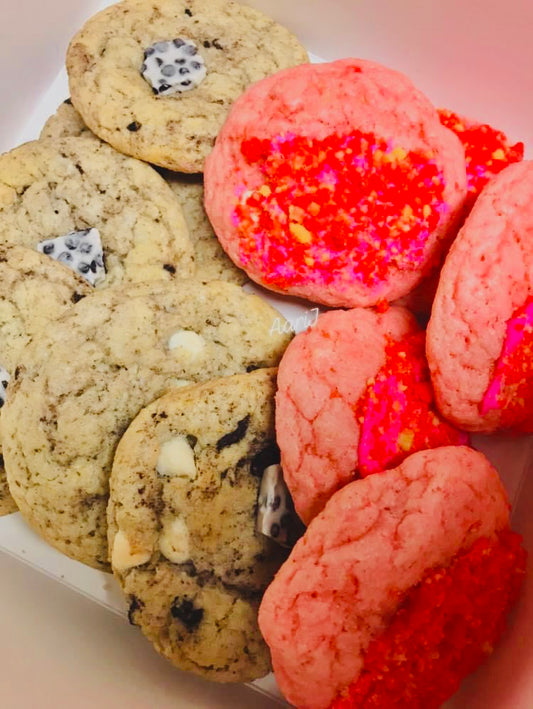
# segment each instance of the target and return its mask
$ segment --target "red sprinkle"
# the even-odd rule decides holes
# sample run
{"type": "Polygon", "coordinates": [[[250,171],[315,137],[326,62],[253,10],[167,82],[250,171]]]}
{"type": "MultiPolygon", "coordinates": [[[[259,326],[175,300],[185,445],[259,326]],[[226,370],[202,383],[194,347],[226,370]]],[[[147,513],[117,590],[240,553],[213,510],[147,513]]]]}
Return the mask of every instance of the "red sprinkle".
{"type": "Polygon", "coordinates": [[[533,297],[530,297],[522,307],[517,309],[508,323],[506,336],[499,359],[496,364],[492,380],[483,399],[480,409],[481,414],[486,415],[490,410],[500,409],[500,427],[526,433],[533,433],[533,297]]]}
{"type": "Polygon", "coordinates": [[[524,156],[524,145],[521,141],[512,146],[504,133],[491,127],[487,124],[482,124],[470,121],[449,110],[441,109],[438,112],[442,124],[451,130],[457,135],[464,147],[465,153],[468,183],[467,207],[471,207],[473,203],[487,182],[507,166],[512,163],[521,161],[524,156]]]}
{"type": "Polygon", "coordinates": [[[251,192],[244,192],[233,216],[240,239],[240,255],[243,265],[252,264],[268,284],[282,288],[295,284],[346,282],[358,281],[368,287],[376,286],[396,271],[417,269],[424,260],[426,243],[447,206],[443,202],[443,177],[431,156],[392,145],[370,133],[355,131],[347,135],[332,135],[322,140],[288,135],[271,140],[250,139],[242,142],[241,153],[249,164],[258,164],[264,179],[263,184],[251,192]]]}
{"type": "Polygon", "coordinates": [[[361,432],[358,450],[359,472],[362,477],[396,467],[409,455],[417,451],[448,445],[463,445],[468,443],[468,436],[440,418],[435,407],[433,390],[425,354],[425,332],[417,332],[398,341],[390,340],[386,347],[386,361],[358,404],[357,415],[361,423],[361,432]]]}
{"type": "Polygon", "coordinates": [[[363,671],[354,683],[330,705],[332,709],[435,709],[456,692],[462,679],[476,669],[492,651],[504,629],[506,615],[518,597],[525,574],[526,554],[519,535],[507,530],[500,533],[496,539],[478,539],[469,550],[458,555],[448,567],[429,570],[421,583],[410,591],[384,633],[372,641],[366,653],[363,671]]]}

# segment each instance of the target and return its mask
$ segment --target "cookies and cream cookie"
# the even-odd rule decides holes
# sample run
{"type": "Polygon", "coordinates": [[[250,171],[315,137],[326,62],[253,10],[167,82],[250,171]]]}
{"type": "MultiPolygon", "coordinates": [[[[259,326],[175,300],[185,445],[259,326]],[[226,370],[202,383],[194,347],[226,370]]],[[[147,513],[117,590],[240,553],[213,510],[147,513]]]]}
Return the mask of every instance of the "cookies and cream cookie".
{"type": "Polygon", "coordinates": [[[307,52],[292,34],[259,11],[228,0],[125,0],[105,9],[90,19],[71,41],[67,55],[67,68],[72,102],[93,132],[122,152],[175,171],[202,172],[204,162],[233,102],[253,82],[284,68],[308,61],[307,52]]]}
{"type": "MultiPolygon", "coordinates": [[[[91,287],[81,276],[75,274],[68,268],[31,249],[15,245],[10,246],[0,245],[0,406],[4,404],[10,390],[9,383],[15,372],[20,359],[30,340],[79,300],[93,291],[91,287]]],[[[0,467],[0,515],[15,511],[16,506],[9,492],[3,461],[0,467]]],[[[0,438],[0,456],[2,450],[0,438]]]]}
{"type": "Polygon", "coordinates": [[[101,290],[82,300],[30,344],[9,384],[10,392],[2,413],[5,463],[11,491],[24,517],[46,540],[71,557],[100,568],[108,569],[105,509],[108,495],[108,479],[117,442],[139,410],[172,387],[277,365],[290,338],[272,328],[281,318],[271,306],[235,285],[221,282],[184,281],[169,284],[159,283],[101,290]]]}
{"type": "Polygon", "coordinates": [[[28,143],[0,156],[0,242],[14,243],[41,250],[51,256],[71,265],[82,274],[96,275],[96,283],[103,287],[124,282],[167,280],[192,276],[194,272],[194,256],[185,221],[180,206],[169,187],[157,172],[142,162],[124,156],[102,142],[79,137],[67,137],[54,140],[40,140],[28,143]]]}
{"type": "Polygon", "coordinates": [[[257,626],[257,612],[262,595],[287,553],[274,541],[256,531],[257,504],[266,453],[275,446],[274,417],[275,369],[264,369],[171,391],[142,410],[129,426],[117,447],[110,480],[109,545],[113,570],[130,602],[130,621],[139,626],[158,651],[178,667],[219,682],[247,681],[264,675],[270,670],[270,655],[257,626]]]}
{"type": "MultiPolygon", "coordinates": [[[[243,284],[247,279],[246,274],[234,264],[225,253],[214,232],[203,207],[204,193],[201,177],[166,170],[160,172],[175,194],[182,208],[194,250],[196,277],[201,280],[222,280],[243,284]]],[[[52,137],[81,136],[97,138],[87,127],[69,99],[59,106],[56,112],[46,122],[41,132],[41,138],[52,137]]]]}

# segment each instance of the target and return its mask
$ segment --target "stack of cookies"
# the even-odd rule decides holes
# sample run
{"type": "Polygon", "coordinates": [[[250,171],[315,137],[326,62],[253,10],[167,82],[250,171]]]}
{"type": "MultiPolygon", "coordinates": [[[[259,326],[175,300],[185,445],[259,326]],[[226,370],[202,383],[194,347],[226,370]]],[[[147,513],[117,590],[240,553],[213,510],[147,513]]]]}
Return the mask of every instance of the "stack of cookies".
{"type": "Polygon", "coordinates": [[[532,433],[533,167],[501,131],[435,107],[404,75],[369,61],[349,59],[313,66],[295,36],[259,12],[228,0],[124,0],[92,17],[71,41],[66,58],[71,96],[44,125],[40,139],[0,156],[0,243],[2,354],[0,513],[18,509],[30,525],[55,548],[82,563],[114,573],[129,602],[129,618],[175,666],[219,682],[248,682],[273,670],[286,698],[300,708],[439,707],[491,650],[504,629],[506,615],[518,596],[526,564],[519,536],[510,530],[508,501],[496,470],[470,446],[469,431],[532,433]],[[331,308],[292,340],[290,324],[265,300],[241,289],[249,279],[289,300],[295,296],[331,308]]]}
{"type": "Polygon", "coordinates": [[[258,494],[264,469],[280,460],[274,433],[275,369],[290,339],[280,314],[264,301],[241,290],[248,277],[224,254],[203,208],[203,163],[233,102],[252,81],[309,59],[305,50],[290,32],[259,12],[227,0],[126,1],[93,16],[71,42],[67,57],[71,95],[45,124],[39,140],[21,146],[0,157],[1,320],[4,346],[2,358],[4,469],[0,475],[0,509],[5,514],[17,508],[33,528],[56,549],[85,564],[108,571],[113,568],[130,601],[130,619],[141,626],[154,645],[180,667],[219,681],[245,681],[266,675],[270,669],[269,651],[258,630],[257,613],[260,597],[287,553],[276,541],[255,531],[258,494]],[[136,423],[119,449],[119,442],[134,418],[136,423]]]}

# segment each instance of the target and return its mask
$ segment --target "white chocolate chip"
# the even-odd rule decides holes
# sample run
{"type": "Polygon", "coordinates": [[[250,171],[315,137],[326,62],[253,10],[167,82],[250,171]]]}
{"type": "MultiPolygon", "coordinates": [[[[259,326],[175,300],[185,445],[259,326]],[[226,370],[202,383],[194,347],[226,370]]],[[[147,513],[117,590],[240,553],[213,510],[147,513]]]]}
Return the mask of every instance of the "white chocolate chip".
{"type": "Polygon", "coordinates": [[[168,524],[164,524],[161,535],[159,539],[159,548],[162,554],[170,561],[174,563],[183,563],[190,557],[189,544],[189,531],[184,521],[181,517],[177,517],[168,524]]]}
{"type": "Polygon", "coordinates": [[[151,550],[136,550],[132,549],[130,542],[124,531],[119,530],[116,535],[113,543],[112,556],[111,562],[114,569],[120,573],[134,567],[139,566],[149,561],[151,557],[151,550]]]}
{"type": "Polygon", "coordinates": [[[186,353],[191,359],[196,359],[201,355],[205,347],[205,341],[203,337],[192,331],[186,330],[179,330],[171,335],[168,342],[168,348],[171,350],[179,350],[179,354],[182,355],[186,353]]]}
{"type": "Polygon", "coordinates": [[[195,382],[190,380],[180,379],[171,379],[169,383],[172,387],[179,388],[180,388],[194,384],[195,382]]]}
{"type": "Polygon", "coordinates": [[[159,456],[156,465],[157,472],[160,476],[181,477],[193,480],[197,477],[197,472],[194,453],[185,436],[179,435],[161,444],[159,456]]]}

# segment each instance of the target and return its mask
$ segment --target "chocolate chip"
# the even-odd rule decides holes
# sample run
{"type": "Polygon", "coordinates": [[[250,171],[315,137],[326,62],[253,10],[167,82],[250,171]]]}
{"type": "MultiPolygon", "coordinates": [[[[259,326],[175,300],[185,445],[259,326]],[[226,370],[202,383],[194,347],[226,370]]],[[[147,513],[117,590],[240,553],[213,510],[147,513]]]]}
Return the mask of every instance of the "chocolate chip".
{"type": "Polygon", "coordinates": [[[175,274],[176,272],[176,267],[171,264],[164,264],[163,267],[165,270],[172,274],[175,274]]]}
{"type": "Polygon", "coordinates": [[[179,83],[181,84],[179,85],[184,86],[189,86],[192,82],[190,80],[186,80],[179,83]]]}
{"type": "Polygon", "coordinates": [[[163,61],[161,58],[157,57],[156,60],[156,62],[158,66],[162,66],[164,62],[163,61]]]}
{"type": "Polygon", "coordinates": [[[211,47],[211,43],[207,40],[203,42],[203,45],[206,49],[207,48],[211,47]]]}
{"type": "Polygon", "coordinates": [[[159,87],[159,90],[155,89],[156,93],[158,92],[161,93],[170,89],[171,87],[170,85],[166,83],[162,83],[159,87]]]}
{"type": "MultiPolygon", "coordinates": [[[[190,70],[186,67],[181,67],[179,70],[179,74],[181,75],[185,75],[190,73],[190,70]]],[[[175,71],[174,67],[172,67],[174,70],[175,71]]]]}
{"type": "Polygon", "coordinates": [[[246,434],[250,421],[250,415],[247,415],[237,423],[237,428],[221,437],[217,442],[216,446],[218,453],[224,448],[232,445],[240,441],[246,434]]]}
{"type": "Polygon", "coordinates": [[[134,121],[127,125],[127,129],[132,132],[136,132],[141,128],[141,124],[139,122],[135,121],[134,121]]]}
{"type": "Polygon", "coordinates": [[[246,372],[251,372],[261,368],[261,365],[253,363],[246,366],[246,372]]]}
{"type": "Polygon", "coordinates": [[[203,618],[204,612],[203,608],[195,608],[195,607],[192,601],[186,598],[175,597],[172,603],[170,610],[172,617],[182,622],[186,629],[190,632],[194,631],[199,625],[203,618]]]}
{"type": "Polygon", "coordinates": [[[275,444],[271,444],[257,453],[252,460],[250,471],[255,477],[262,478],[265,469],[270,466],[275,464],[279,464],[280,460],[280,454],[279,449],[275,444]]]}
{"type": "Polygon", "coordinates": [[[47,255],[53,253],[55,247],[53,243],[48,243],[50,244],[45,244],[43,247],[43,253],[47,255]]]}
{"type": "Polygon", "coordinates": [[[183,39],[179,38],[173,40],[173,43],[175,47],[179,48],[185,45],[185,41],[183,39]]]}
{"type": "Polygon", "coordinates": [[[84,296],[84,295],[74,292],[71,297],[71,301],[74,303],[76,303],[80,301],[84,296]]]}
{"type": "Polygon", "coordinates": [[[189,433],[186,437],[188,443],[191,448],[194,449],[198,441],[197,437],[189,433]]]}
{"type": "Polygon", "coordinates": [[[90,269],[90,267],[88,264],[84,263],[80,263],[78,267],[78,269],[82,274],[86,274],[89,273],[90,269]]]}
{"type": "Polygon", "coordinates": [[[134,620],[133,615],[136,611],[142,609],[145,605],[143,601],[136,597],[133,594],[130,598],[130,603],[128,613],[128,620],[131,625],[137,625],[134,620]]]}
{"type": "Polygon", "coordinates": [[[146,59],[149,55],[150,56],[155,53],[155,49],[154,47],[150,47],[144,51],[144,56],[146,59]]]}
{"type": "Polygon", "coordinates": [[[223,46],[220,44],[218,39],[214,39],[212,43],[215,48],[219,50],[223,50],[223,46]]]}
{"type": "Polygon", "coordinates": [[[184,11],[187,16],[192,17],[193,15],[193,14],[189,8],[186,8],[185,11],[184,11]]]}
{"type": "Polygon", "coordinates": [[[66,99],[63,102],[63,103],[68,105],[72,105],[72,102],[70,97],[66,99]]]}

